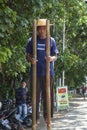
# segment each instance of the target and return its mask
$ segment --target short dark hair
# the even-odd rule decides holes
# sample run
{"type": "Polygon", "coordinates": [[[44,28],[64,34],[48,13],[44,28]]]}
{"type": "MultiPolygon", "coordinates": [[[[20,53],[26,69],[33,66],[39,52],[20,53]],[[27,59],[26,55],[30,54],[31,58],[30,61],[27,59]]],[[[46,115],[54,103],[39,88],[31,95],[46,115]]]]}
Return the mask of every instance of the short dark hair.
{"type": "Polygon", "coordinates": [[[26,79],[22,79],[21,82],[22,84],[22,82],[26,82],[27,83],[26,79]]]}

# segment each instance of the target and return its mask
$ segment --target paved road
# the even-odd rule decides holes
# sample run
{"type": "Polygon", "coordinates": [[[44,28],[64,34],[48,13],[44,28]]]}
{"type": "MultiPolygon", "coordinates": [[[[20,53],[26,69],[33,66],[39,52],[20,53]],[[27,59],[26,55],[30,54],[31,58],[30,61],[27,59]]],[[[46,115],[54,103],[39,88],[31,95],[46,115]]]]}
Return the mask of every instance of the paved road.
{"type": "MultiPolygon", "coordinates": [[[[60,112],[55,111],[54,118],[52,120],[51,126],[51,130],[87,130],[87,100],[83,100],[83,98],[79,97],[75,98],[70,101],[70,110],[68,111],[64,110],[66,111],[58,111],[60,112]]],[[[40,124],[36,127],[36,130],[47,130],[46,125],[46,124],[41,116],[40,124]]],[[[31,130],[33,129],[29,129],[27,130],[31,130]]]]}
{"type": "Polygon", "coordinates": [[[52,130],[87,130],[87,100],[84,101],[83,98],[75,98],[73,102],[74,106],[75,105],[73,110],[68,112],[69,113],[64,114],[66,115],[60,119],[57,119],[52,122],[52,130]]]}

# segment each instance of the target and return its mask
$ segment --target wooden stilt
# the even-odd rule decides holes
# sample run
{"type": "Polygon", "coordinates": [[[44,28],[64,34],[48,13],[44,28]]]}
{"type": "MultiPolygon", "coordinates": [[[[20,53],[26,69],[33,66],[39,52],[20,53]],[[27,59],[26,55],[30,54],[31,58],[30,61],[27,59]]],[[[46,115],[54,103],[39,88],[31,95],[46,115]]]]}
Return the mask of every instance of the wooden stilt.
{"type": "MultiPolygon", "coordinates": [[[[51,122],[50,124],[51,118],[51,103],[50,98],[51,100],[50,93],[50,62],[48,61],[46,61],[46,95],[47,109],[47,130],[51,130],[51,122]]],[[[46,22],[46,57],[49,57],[50,55],[50,23],[48,19],[46,22]]]]}
{"type": "MultiPolygon", "coordinates": [[[[36,63],[32,65],[32,82],[33,80],[32,85],[32,130],[36,130],[36,63]]],[[[37,33],[36,28],[37,24],[36,26],[36,20],[34,20],[33,23],[33,57],[36,61],[37,56],[36,51],[36,39],[37,33]]]]}

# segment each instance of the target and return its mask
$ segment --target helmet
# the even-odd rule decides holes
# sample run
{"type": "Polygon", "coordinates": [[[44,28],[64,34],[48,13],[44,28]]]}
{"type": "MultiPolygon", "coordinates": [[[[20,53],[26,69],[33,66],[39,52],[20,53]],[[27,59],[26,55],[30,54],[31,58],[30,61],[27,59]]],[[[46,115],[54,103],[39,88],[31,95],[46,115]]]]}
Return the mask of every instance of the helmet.
{"type": "Polygon", "coordinates": [[[48,19],[39,19],[37,22],[37,26],[46,26],[46,20],[48,19]]]}

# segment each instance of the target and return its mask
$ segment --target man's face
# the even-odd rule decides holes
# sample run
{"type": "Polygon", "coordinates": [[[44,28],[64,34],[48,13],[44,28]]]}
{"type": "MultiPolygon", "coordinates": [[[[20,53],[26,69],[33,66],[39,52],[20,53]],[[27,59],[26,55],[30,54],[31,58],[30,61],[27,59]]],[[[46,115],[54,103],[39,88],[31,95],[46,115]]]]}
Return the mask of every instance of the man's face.
{"type": "Polygon", "coordinates": [[[42,39],[46,37],[46,26],[41,26],[37,28],[39,37],[42,39]]]}
{"type": "Polygon", "coordinates": [[[26,82],[22,82],[22,87],[25,88],[26,86],[26,82]]]}

